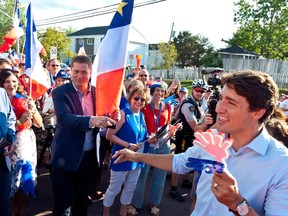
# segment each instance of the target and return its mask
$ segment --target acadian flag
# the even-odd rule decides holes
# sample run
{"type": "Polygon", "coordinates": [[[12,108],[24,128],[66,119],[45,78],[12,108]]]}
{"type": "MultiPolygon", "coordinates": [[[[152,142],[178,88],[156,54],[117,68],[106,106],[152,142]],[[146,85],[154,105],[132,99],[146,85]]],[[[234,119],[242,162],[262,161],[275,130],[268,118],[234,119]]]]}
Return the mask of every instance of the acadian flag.
{"type": "Polygon", "coordinates": [[[13,24],[12,28],[3,38],[4,42],[1,46],[0,49],[0,53],[2,53],[4,52],[14,45],[17,39],[24,35],[24,32],[22,24],[20,18],[20,11],[18,7],[19,1],[20,0],[15,0],[14,7],[13,24]]]}
{"type": "Polygon", "coordinates": [[[26,16],[27,22],[26,32],[25,51],[25,73],[30,79],[30,85],[28,88],[28,92],[30,96],[34,99],[36,99],[42,96],[49,88],[50,87],[48,74],[45,72],[41,62],[40,57],[38,52],[37,43],[38,40],[36,36],[36,27],[35,25],[33,16],[31,2],[28,7],[26,16]]]}
{"type": "Polygon", "coordinates": [[[93,65],[91,84],[96,86],[96,112],[97,116],[109,114],[115,111],[119,108],[121,94],[124,78],[125,66],[127,57],[127,53],[129,38],[128,39],[129,34],[130,26],[134,4],[134,0],[123,0],[120,4],[111,22],[108,30],[105,36],[100,45],[96,56],[93,65]]]}

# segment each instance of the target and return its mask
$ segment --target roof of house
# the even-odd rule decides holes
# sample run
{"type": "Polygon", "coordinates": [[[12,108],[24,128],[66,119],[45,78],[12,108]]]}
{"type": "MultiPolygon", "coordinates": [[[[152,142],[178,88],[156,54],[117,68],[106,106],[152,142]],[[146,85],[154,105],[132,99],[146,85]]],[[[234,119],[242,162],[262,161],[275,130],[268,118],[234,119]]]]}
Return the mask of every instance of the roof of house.
{"type": "Polygon", "coordinates": [[[107,30],[108,30],[109,26],[101,26],[97,27],[88,27],[80,30],[68,35],[69,36],[76,36],[93,35],[102,35],[106,34],[107,30]]]}
{"type": "MultiPolygon", "coordinates": [[[[88,27],[75,32],[68,35],[66,36],[77,37],[90,36],[101,35],[105,35],[109,28],[109,26],[99,26],[97,27],[88,27]]],[[[144,44],[149,44],[149,43],[143,35],[138,31],[133,28],[131,28],[130,34],[130,42],[134,42],[144,44]]]]}
{"type": "Polygon", "coordinates": [[[237,45],[234,45],[228,48],[219,50],[218,53],[229,53],[242,54],[260,56],[257,53],[247,50],[242,47],[237,45]]]}

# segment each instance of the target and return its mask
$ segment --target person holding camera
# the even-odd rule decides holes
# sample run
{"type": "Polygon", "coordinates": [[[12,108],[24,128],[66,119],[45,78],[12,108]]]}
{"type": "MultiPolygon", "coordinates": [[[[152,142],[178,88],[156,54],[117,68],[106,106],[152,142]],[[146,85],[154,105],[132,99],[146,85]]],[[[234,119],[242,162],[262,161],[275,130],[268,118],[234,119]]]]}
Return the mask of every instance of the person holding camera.
{"type": "MultiPolygon", "coordinates": [[[[205,114],[203,108],[207,106],[207,102],[204,98],[204,93],[206,92],[207,88],[206,84],[201,79],[195,80],[192,84],[192,95],[188,98],[183,101],[180,106],[177,112],[175,117],[181,121],[183,125],[183,129],[176,133],[176,142],[175,140],[176,147],[175,152],[176,154],[184,152],[191,146],[194,138],[194,131],[201,130],[206,130],[209,125],[213,123],[213,119],[211,118],[210,114],[205,114]]],[[[184,202],[185,200],[178,190],[178,185],[179,175],[175,173],[172,173],[171,186],[169,193],[170,197],[180,202],[184,202]]],[[[189,181],[190,173],[184,174],[183,180],[181,186],[184,188],[192,188],[192,182],[189,181]]]]}

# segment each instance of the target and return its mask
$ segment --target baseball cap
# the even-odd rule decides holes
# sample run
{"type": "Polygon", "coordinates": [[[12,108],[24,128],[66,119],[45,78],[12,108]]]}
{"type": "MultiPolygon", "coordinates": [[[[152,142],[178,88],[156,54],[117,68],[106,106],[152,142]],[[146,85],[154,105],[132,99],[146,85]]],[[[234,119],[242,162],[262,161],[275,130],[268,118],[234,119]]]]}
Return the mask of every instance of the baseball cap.
{"type": "Polygon", "coordinates": [[[181,87],[179,92],[182,92],[180,91],[188,93],[188,89],[185,87],[181,87]]]}
{"type": "Polygon", "coordinates": [[[53,76],[54,80],[58,78],[70,79],[69,78],[69,77],[66,71],[62,69],[60,71],[59,70],[54,78],[53,76]]]}

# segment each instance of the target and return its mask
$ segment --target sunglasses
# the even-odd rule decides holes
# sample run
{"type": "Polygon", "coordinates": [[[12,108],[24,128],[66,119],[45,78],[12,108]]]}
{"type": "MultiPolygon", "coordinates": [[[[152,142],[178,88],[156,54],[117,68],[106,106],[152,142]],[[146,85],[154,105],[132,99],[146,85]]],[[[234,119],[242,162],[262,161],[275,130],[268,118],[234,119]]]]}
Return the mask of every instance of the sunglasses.
{"type": "MultiPolygon", "coordinates": [[[[133,99],[136,101],[138,101],[140,98],[141,97],[135,96],[133,99]]],[[[144,102],[145,100],[145,98],[141,98],[141,102],[144,102]]]]}
{"type": "Polygon", "coordinates": [[[141,77],[147,77],[149,75],[143,74],[138,75],[141,77]]]}
{"type": "Polygon", "coordinates": [[[55,67],[59,67],[59,65],[53,64],[50,66],[55,67]]]}
{"type": "Polygon", "coordinates": [[[198,88],[193,89],[198,93],[202,93],[202,95],[205,91],[205,90],[198,88]]]}

